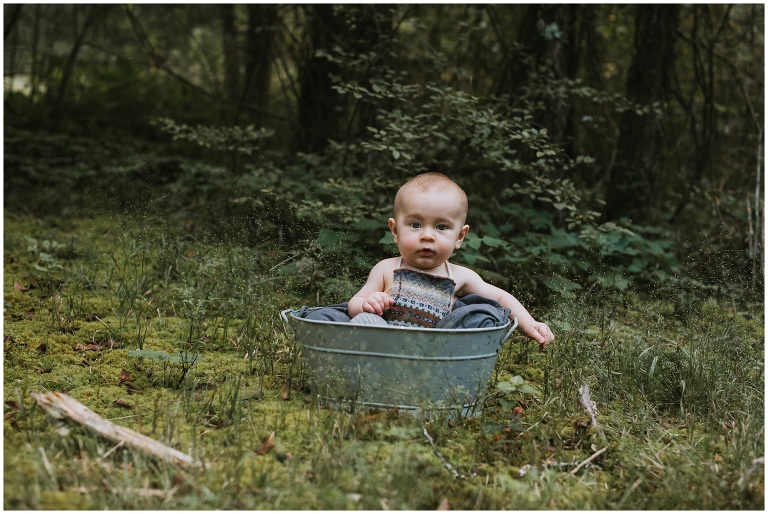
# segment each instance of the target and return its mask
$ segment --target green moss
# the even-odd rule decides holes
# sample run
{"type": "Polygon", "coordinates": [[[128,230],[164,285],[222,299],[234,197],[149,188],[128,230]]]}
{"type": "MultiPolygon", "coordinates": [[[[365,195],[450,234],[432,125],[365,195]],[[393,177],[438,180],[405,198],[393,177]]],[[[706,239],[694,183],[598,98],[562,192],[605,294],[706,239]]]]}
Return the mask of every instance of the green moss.
{"type": "Polygon", "coordinates": [[[61,491],[42,491],[39,500],[39,509],[44,510],[88,510],[92,508],[91,499],[89,495],[81,492],[61,491]]]}
{"type": "Polygon", "coordinates": [[[762,508],[762,474],[746,474],[763,445],[763,329],[758,311],[742,314],[716,302],[706,302],[683,322],[668,304],[634,299],[602,320],[603,309],[563,304],[550,314],[558,338],[545,355],[528,343],[503,348],[497,368],[499,381],[518,375],[547,394],[514,396],[524,412],[517,421],[492,390],[481,418],[465,420],[434,419],[425,424],[415,417],[390,411],[321,409],[305,387],[291,334],[284,331],[277,312],[306,302],[253,274],[248,288],[236,279],[240,268],[226,269],[227,248],[159,246],[161,227],[133,225],[100,217],[61,223],[6,215],[4,286],[4,384],[6,408],[4,427],[4,507],[19,509],[433,509],[446,497],[453,509],[535,509],[762,508]],[[81,428],[61,437],[28,395],[30,391],[63,390],[101,416],[191,454],[205,464],[205,472],[183,472],[130,449],[116,447],[81,428]],[[66,244],[56,258],[62,266],[59,289],[15,290],[12,283],[31,284],[37,258],[24,236],[66,244]],[[148,276],[151,289],[118,292],[117,270],[139,246],[149,256],[132,280],[148,276]],[[182,365],[128,355],[138,347],[175,354],[186,348],[202,356],[183,376],[182,365]],[[589,383],[598,408],[597,429],[578,402],[578,386],[589,383]],[[674,380],[686,379],[686,394],[671,403],[658,395],[674,380]],[[456,481],[422,434],[427,425],[443,458],[467,479],[456,481]],[[575,465],[606,445],[609,450],[574,476],[567,473],[575,465]],[[216,297],[196,321],[187,302],[216,297]],[[140,496],[130,490],[172,491],[173,496],[140,496]],[[133,310],[119,307],[132,293],[137,295],[133,310]],[[264,452],[264,440],[274,433],[274,447],[264,452]],[[174,276],[163,275],[169,262],[179,269],[174,276]],[[692,402],[712,393],[717,402],[692,402]],[[187,340],[194,322],[200,336],[187,340]],[[650,366],[657,355],[657,365],[651,378],[650,366]],[[290,381],[290,397],[282,399],[290,381]]]}

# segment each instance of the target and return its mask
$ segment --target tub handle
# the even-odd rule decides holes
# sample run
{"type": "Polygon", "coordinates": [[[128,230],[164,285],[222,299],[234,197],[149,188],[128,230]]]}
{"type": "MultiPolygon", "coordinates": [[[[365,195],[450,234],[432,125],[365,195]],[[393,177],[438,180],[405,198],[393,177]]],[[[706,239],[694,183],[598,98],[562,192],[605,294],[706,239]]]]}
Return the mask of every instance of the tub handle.
{"type": "Polygon", "coordinates": [[[512,334],[514,331],[518,326],[518,321],[516,317],[512,319],[512,325],[501,341],[502,343],[506,341],[512,334]]]}
{"type": "Polygon", "coordinates": [[[281,311],[280,315],[284,323],[292,329],[294,333],[296,333],[296,329],[295,328],[291,323],[287,316],[287,313],[291,312],[291,309],[288,309],[281,311]]]}

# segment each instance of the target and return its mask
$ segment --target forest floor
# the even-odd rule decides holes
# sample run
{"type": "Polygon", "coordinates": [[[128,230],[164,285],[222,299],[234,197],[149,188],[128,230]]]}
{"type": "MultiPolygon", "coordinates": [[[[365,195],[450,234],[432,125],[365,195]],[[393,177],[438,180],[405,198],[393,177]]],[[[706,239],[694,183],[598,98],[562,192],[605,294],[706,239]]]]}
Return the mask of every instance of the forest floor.
{"type": "Polygon", "coordinates": [[[764,509],[764,325],[762,305],[743,307],[705,298],[683,312],[671,302],[626,295],[621,298],[589,296],[577,302],[562,300],[539,316],[553,327],[557,340],[545,353],[517,333],[502,347],[481,416],[458,419],[439,415],[427,420],[397,411],[322,407],[308,387],[300,347],[280,320],[279,311],[312,303],[290,289],[277,271],[283,256],[170,238],[159,223],[108,216],[41,218],[4,212],[4,509],[439,509],[764,509]],[[102,417],[189,454],[203,464],[202,471],[159,462],[126,445],[107,442],[83,427],[61,434],[29,394],[50,391],[65,392],[102,417]],[[588,384],[597,410],[595,426],[579,401],[579,388],[588,384]]]}

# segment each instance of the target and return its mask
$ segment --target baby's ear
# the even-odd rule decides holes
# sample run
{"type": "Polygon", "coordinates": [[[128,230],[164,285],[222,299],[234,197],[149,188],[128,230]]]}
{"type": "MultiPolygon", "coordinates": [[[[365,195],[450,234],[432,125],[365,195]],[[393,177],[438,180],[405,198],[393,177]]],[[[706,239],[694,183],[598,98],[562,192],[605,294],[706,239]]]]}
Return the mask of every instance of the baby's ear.
{"type": "Polygon", "coordinates": [[[395,220],[393,218],[389,218],[388,222],[388,226],[392,234],[394,242],[397,243],[397,229],[395,220]]]}
{"type": "Polygon", "coordinates": [[[460,248],[461,245],[466,236],[470,229],[469,225],[464,225],[461,230],[459,236],[459,237],[456,243],[455,248],[456,249],[460,248]]]}

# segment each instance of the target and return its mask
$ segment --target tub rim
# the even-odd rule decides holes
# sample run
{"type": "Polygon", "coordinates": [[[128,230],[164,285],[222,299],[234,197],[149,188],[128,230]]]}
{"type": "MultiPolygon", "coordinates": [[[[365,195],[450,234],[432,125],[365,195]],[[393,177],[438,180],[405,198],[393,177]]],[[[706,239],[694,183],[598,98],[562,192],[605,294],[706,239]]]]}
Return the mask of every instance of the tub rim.
{"type": "Polygon", "coordinates": [[[296,332],[296,328],[288,318],[287,314],[290,313],[290,318],[298,321],[312,324],[340,326],[344,326],[357,329],[386,330],[403,330],[407,332],[421,332],[451,334],[453,333],[464,334],[478,333],[504,330],[508,329],[501,341],[501,345],[509,338],[518,326],[518,322],[517,318],[510,319],[503,325],[492,327],[466,328],[443,328],[415,327],[392,325],[373,325],[353,324],[323,320],[313,320],[299,317],[295,315],[298,309],[284,309],[280,314],[285,324],[289,326],[296,332]]]}

